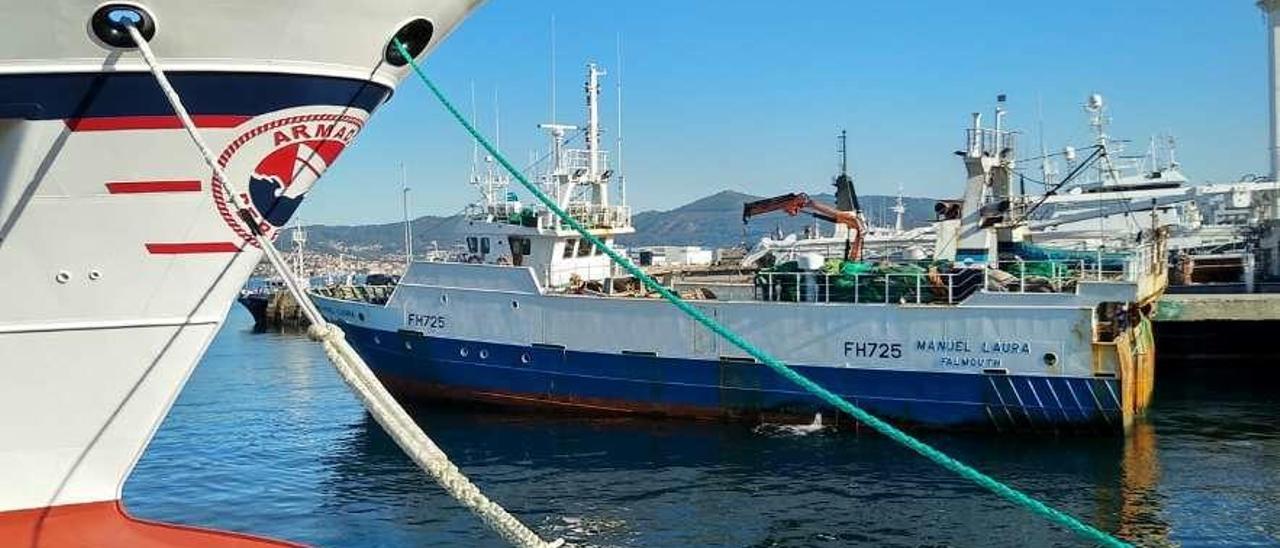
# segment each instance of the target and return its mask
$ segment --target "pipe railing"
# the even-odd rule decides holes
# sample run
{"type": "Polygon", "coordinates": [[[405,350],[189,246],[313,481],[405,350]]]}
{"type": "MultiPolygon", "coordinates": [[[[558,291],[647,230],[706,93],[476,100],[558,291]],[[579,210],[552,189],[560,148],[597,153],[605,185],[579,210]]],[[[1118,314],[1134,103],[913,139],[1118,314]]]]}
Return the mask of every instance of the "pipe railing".
{"type": "Polygon", "coordinates": [[[857,303],[872,304],[955,304],[977,290],[981,284],[979,269],[966,269],[952,272],[931,274],[925,273],[826,274],[819,272],[761,272],[756,275],[753,292],[755,300],[779,302],[857,303]]]}
{"type": "Polygon", "coordinates": [[[828,274],[820,271],[802,272],[761,272],[756,275],[754,292],[755,300],[794,302],[834,302],[876,304],[956,304],[976,291],[1012,293],[1073,293],[1080,281],[1135,282],[1140,275],[1155,272],[1154,249],[1146,249],[1142,253],[1120,263],[1109,263],[1103,259],[1047,260],[1028,261],[1019,259],[997,262],[994,266],[984,264],[945,272],[828,274]]]}

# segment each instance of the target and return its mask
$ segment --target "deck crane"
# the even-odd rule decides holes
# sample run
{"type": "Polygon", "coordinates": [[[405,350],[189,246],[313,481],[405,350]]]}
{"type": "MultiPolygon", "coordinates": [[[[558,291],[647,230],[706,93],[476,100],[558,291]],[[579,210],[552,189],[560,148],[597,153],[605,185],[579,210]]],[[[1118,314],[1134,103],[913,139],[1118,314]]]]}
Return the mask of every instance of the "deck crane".
{"type": "Polygon", "coordinates": [[[860,260],[862,251],[865,230],[863,221],[856,211],[842,211],[833,206],[815,201],[804,193],[791,193],[746,203],[743,207],[743,221],[745,225],[754,216],[781,210],[792,216],[805,212],[816,218],[849,227],[849,238],[846,242],[846,259],[853,261],[860,260]]]}
{"type": "Polygon", "coordinates": [[[847,145],[847,132],[842,130],[838,138],[838,153],[840,157],[840,174],[834,179],[836,206],[813,201],[806,193],[792,193],[776,197],[763,199],[744,204],[743,215],[744,225],[754,216],[778,210],[786,211],[789,215],[794,216],[804,211],[816,218],[848,227],[848,237],[846,241],[845,252],[847,260],[860,260],[862,251],[865,228],[857,195],[853,182],[848,170],[847,145]]]}

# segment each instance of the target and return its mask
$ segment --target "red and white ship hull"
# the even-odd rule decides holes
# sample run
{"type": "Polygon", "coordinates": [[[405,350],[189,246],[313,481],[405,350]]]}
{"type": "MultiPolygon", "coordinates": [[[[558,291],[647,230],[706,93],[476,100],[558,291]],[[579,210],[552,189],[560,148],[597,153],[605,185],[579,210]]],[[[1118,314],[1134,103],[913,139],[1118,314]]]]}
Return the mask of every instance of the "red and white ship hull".
{"type": "MultiPolygon", "coordinates": [[[[30,544],[78,535],[39,529],[77,513],[116,509],[123,483],[217,330],[261,253],[213,179],[136,50],[110,47],[96,37],[90,19],[104,3],[90,0],[3,1],[7,29],[0,37],[0,541],[30,544]]],[[[150,43],[233,184],[253,206],[253,220],[269,235],[285,223],[322,171],[341,154],[408,71],[383,61],[387,43],[405,24],[422,17],[434,30],[423,56],[443,40],[479,0],[414,0],[273,2],[152,0],[133,4],[152,15],[157,29],[150,43]]]]}

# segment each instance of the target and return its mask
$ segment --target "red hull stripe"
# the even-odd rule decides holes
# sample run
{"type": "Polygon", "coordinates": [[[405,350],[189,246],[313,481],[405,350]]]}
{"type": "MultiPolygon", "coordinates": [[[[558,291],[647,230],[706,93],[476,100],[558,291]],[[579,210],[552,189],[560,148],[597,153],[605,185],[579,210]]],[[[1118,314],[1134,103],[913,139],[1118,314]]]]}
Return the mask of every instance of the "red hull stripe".
{"type": "MultiPolygon", "coordinates": [[[[126,130],[171,129],[182,129],[181,120],[175,115],[148,115],[144,116],[127,116],[76,118],[67,119],[65,123],[71,131],[103,131],[126,130]]],[[[248,120],[250,116],[232,115],[196,115],[191,117],[199,128],[233,128],[248,120]]]]}
{"type": "Polygon", "coordinates": [[[117,500],[4,512],[0,512],[0,538],[6,546],[53,548],[93,546],[107,548],[167,548],[187,546],[192,547],[240,548],[275,548],[299,546],[295,544],[233,532],[227,532],[182,525],[169,524],[135,518],[129,515],[117,500]]]}
{"type": "Polygon", "coordinates": [[[201,180],[171,180],[169,181],[142,181],[110,182],[106,183],[107,191],[111,194],[167,193],[172,192],[197,192],[201,190],[201,180]]]}
{"type": "Polygon", "coordinates": [[[148,252],[152,254],[193,254],[216,253],[233,253],[241,251],[241,248],[232,242],[191,242],[189,243],[149,243],[145,244],[148,252]]]}

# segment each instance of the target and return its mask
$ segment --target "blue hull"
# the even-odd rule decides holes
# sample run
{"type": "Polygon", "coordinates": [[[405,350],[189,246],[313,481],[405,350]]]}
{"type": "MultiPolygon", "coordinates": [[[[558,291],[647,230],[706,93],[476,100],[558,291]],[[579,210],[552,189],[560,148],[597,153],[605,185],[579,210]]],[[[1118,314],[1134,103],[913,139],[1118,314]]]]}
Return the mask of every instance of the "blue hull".
{"type": "MultiPolygon", "coordinates": [[[[581,352],[548,345],[518,346],[429,337],[412,331],[387,332],[343,324],[348,339],[392,392],[401,398],[479,402],[506,405],[555,407],[578,411],[753,420],[788,418],[809,421],[817,411],[833,418],[839,414],[766,367],[755,363],[680,359],[646,355],[581,352]]],[[[1123,425],[1118,382],[1115,378],[1072,378],[795,366],[799,372],[876,415],[902,425],[938,428],[961,428],[1006,431],[1121,430],[1123,425]]]]}
{"type": "Polygon", "coordinates": [[[255,328],[261,328],[267,325],[266,319],[266,315],[269,302],[269,295],[255,293],[240,296],[236,299],[242,306],[250,312],[254,319],[255,324],[255,328]]]}

